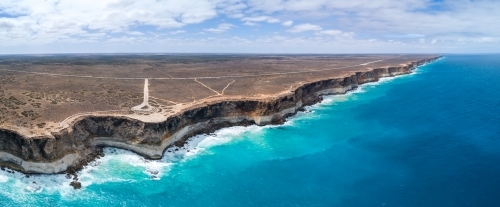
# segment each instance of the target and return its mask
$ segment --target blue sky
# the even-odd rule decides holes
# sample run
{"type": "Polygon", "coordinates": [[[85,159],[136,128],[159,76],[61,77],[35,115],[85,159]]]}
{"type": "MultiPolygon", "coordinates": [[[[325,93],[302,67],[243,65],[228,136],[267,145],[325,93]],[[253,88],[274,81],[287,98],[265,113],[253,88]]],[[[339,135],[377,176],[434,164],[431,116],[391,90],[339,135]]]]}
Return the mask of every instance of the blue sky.
{"type": "Polygon", "coordinates": [[[156,53],[171,52],[260,53],[481,53],[500,52],[500,27],[498,21],[500,10],[500,1],[441,0],[284,0],[71,0],[1,0],[0,5],[0,53],[6,54],[19,53],[111,53],[149,52],[156,53]]]}

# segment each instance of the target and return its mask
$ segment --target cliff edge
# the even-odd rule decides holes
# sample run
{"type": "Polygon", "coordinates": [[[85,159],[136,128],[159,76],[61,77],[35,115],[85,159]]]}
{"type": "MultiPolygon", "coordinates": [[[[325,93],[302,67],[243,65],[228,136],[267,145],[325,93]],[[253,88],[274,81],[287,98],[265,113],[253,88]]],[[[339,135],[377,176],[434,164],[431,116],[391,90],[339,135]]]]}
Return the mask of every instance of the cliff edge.
{"type": "Polygon", "coordinates": [[[225,99],[208,102],[184,109],[159,121],[147,122],[125,116],[99,115],[83,115],[71,120],[66,127],[49,135],[29,137],[17,131],[6,129],[0,129],[0,166],[7,167],[26,173],[41,173],[45,174],[64,173],[72,173],[80,169],[89,162],[103,155],[102,147],[114,147],[130,150],[150,159],[159,159],[167,147],[175,145],[180,146],[191,136],[202,133],[208,133],[224,127],[255,124],[262,125],[283,123],[286,117],[293,115],[305,106],[312,105],[321,101],[323,95],[343,94],[365,83],[377,81],[381,78],[407,74],[420,65],[434,61],[441,57],[434,57],[412,62],[404,66],[381,68],[356,73],[346,77],[322,80],[301,85],[290,91],[275,97],[262,100],[240,99],[225,99]]]}

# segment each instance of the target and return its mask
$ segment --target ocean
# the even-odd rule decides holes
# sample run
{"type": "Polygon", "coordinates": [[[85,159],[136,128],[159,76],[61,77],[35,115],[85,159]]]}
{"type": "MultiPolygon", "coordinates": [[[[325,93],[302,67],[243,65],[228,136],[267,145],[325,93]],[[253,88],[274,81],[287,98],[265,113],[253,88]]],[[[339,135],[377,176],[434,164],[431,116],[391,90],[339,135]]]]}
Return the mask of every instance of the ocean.
{"type": "Polygon", "coordinates": [[[84,188],[75,191],[68,183],[72,182],[63,175],[44,175],[26,176],[18,172],[0,171],[0,206],[348,206],[352,207],[363,206],[427,206],[500,206],[500,83],[500,55],[446,55],[441,60],[419,67],[413,74],[384,79],[379,82],[367,84],[345,95],[325,96],[323,102],[312,106],[292,117],[284,125],[259,127],[255,126],[226,128],[209,135],[201,135],[191,138],[187,147],[169,150],[161,160],[152,161],[125,150],[106,148],[104,157],[92,163],[78,174],[84,188]]]}

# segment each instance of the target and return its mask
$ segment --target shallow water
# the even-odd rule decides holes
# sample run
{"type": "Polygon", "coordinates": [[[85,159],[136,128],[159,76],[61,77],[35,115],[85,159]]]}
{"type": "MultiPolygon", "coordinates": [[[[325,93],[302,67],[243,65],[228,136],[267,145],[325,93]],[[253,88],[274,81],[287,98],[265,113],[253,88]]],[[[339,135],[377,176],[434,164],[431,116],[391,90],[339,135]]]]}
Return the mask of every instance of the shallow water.
{"type": "Polygon", "coordinates": [[[63,175],[25,176],[19,173],[0,172],[0,206],[213,206],[500,206],[500,107],[499,86],[496,82],[500,81],[500,55],[450,55],[434,63],[421,67],[413,74],[384,80],[380,82],[364,85],[359,89],[346,95],[325,97],[325,101],[293,117],[285,125],[260,127],[255,126],[226,128],[211,135],[194,136],[185,149],[171,150],[160,161],[148,161],[130,152],[114,149],[105,149],[105,157],[94,162],[79,174],[84,189],[74,191],[69,185],[70,181],[63,175]]]}

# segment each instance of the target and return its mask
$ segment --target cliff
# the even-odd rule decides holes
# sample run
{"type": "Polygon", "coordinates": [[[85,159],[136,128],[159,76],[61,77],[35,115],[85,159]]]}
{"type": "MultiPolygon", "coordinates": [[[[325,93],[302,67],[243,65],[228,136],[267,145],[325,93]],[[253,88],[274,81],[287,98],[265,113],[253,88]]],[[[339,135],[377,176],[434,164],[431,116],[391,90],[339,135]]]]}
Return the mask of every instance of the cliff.
{"type": "Polygon", "coordinates": [[[305,106],[311,105],[321,101],[323,95],[342,94],[354,89],[361,84],[378,81],[379,78],[411,73],[418,66],[435,60],[439,57],[413,62],[405,66],[374,69],[366,72],[359,72],[344,78],[328,79],[302,85],[289,93],[265,100],[227,100],[210,103],[205,105],[188,108],[157,123],[149,123],[122,116],[83,116],[76,119],[66,128],[47,136],[33,137],[27,137],[15,131],[0,128],[0,166],[5,166],[26,173],[51,173],[74,172],[86,164],[102,154],[102,147],[116,147],[130,150],[151,159],[159,159],[167,147],[174,145],[183,145],[186,139],[196,134],[212,132],[223,127],[254,124],[261,125],[283,123],[285,118],[294,114],[305,106]]]}

